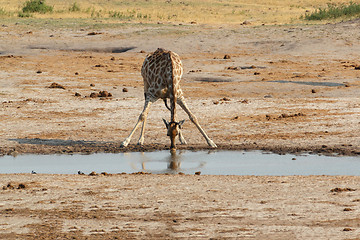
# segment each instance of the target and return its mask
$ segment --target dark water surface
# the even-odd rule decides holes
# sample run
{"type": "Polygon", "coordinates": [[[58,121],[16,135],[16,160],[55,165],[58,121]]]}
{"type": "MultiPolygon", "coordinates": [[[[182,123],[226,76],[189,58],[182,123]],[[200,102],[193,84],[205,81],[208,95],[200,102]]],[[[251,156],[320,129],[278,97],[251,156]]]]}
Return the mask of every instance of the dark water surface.
{"type": "Polygon", "coordinates": [[[85,155],[21,155],[16,157],[8,156],[0,157],[0,173],[30,173],[34,171],[38,173],[65,174],[76,174],[81,171],[87,174],[93,171],[99,173],[103,172],[112,173],[132,173],[141,171],[153,173],[165,173],[176,174],[180,172],[187,174],[193,174],[199,171],[203,174],[216,175],[289,175],[360,175],[360,157],[336,157],[312,155],[280,155],[271,153],[235,151],[179,151],[175,154],[170,155],[169,151],[160,151],[141,153],[137,152],[112,154],[108,153],[85,155]]]}

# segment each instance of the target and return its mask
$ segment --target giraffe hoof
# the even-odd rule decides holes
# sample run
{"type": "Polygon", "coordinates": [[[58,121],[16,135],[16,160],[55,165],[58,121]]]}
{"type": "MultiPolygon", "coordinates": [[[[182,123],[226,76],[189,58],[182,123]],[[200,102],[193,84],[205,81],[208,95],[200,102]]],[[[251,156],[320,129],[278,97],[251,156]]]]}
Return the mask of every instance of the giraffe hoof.
{"type": "Polygon", "coordinates": [[[127,147],[129,143],[130,142],[126,140],[122,142],[120,146],[121,148],[126,147],[127,147]]]}
{"type": "Polygon", "coordinates": [[[217,146],[211,139],[208,143],[208,144],[210,147],[217,148],[217,146]]]}

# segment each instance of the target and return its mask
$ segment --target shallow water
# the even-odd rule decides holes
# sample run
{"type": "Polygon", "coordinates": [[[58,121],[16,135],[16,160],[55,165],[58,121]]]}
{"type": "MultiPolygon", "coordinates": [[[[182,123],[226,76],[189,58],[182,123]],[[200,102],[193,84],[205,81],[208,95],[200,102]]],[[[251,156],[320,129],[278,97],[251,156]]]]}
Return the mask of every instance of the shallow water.
{"type": "Polygon", "coordinates": [[[141,153],[137,152],[112,154],[108,153],[85,155],[21,155],[16,157],[6,156],[0,158],[0,173],[30,173],[34,171],[38,173],[77,174],[78,170],[87,174],[93,171],[100,173],[102,172],[113,173],[130,173],[142,171],[153,173],[165,173],[176,174],[180,172],[187,174],[193,174],[199,171],[203,174],[218,175],[319,175],[360,175],[360,157],[336,157],[312,155],[281,155],[269,153],[263,153],[259,151],[252,152],[236,151],[199,151],[195,152],[189,151],[180,151],[172,155],[167,151],[141,153]]]}

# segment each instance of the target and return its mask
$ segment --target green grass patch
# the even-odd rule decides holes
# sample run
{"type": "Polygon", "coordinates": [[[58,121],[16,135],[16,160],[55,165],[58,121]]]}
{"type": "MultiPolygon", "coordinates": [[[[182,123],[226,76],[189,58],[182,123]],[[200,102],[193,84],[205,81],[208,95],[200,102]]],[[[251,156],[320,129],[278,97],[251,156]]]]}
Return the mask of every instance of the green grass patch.
{"type": "Polygon", "coordinates": [[[53,7],[45,4],[45,0],[27,0],[29,1],[25,2],[23,9],[22,7],[22,12],[25,13],[40,13],[44,14],[46,13],[53,12],[53,7]]]}
{"type": "Polygon", "coordinates": [[[349,18],[357,16],[360,16],[360,4],[352,2],[348,3],[350,4],[342,4],[338,5],[330,3],[329,2],[327,8],[320,8],[316,10],[312,13],[307,14],[307,13],[302,17],[306,20],[321,20],[330,19],[345,18],[349,18]]]}

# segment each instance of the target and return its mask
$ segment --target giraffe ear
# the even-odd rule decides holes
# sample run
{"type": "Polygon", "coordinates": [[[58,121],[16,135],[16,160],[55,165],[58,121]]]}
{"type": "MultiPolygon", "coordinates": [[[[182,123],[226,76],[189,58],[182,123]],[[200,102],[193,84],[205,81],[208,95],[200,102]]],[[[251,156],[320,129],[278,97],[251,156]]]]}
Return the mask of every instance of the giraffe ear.
{"type": "Polygon", "coordinates": [[[184,125],[185,120],[183,120],[179,122],[179,127],[181,130],[183,123],[184,125]]]}
{"type": "Polygon", "coordinates": [[[165,123],[167,130],[169,127],[169,122],[164,119],[163,120],[164,124],[165,123]]]}

